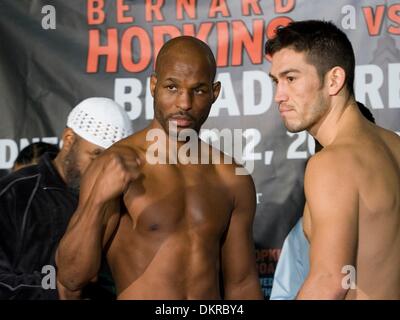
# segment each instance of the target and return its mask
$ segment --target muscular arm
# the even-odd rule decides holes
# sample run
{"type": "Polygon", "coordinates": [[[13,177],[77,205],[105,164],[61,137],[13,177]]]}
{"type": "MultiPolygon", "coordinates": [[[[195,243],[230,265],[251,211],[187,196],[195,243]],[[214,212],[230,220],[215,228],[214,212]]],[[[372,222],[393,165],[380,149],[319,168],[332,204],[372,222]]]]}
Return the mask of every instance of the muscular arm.
{"type": "Polygon", "coordinates": [[[224,299],[262,299],[262,297],[256,265],[253,239],[252,228],[255,211],[256,202],[254,185],[250,176],[234,176],[231,180],[232,184],[231,186],[234,197],[234,206],[230,222],[222,248],[222,268],[224,284],[224,299]]]}
{"type": "Polygon", "coordinates": [[[67,290],[74,291],[79,290],[92,279],[96,277],[100,267],[102,250],[108,242],[117,227],[120,218],[119,209],[119,199],[131,181],[137,178],[139,174],[137,168],[139,161],[133,151],[126,148],[120,148],[116,150],[107,151],[90,165],[82,180],[79,205],[70,222],[66,232],[59,245],[56,256],[56,261],[58,268],[58,280],[67,290]]]}
{"type": "Polygon", "coordinates": [[[299,299],[344,299],[348,289],[341,285],[345,274],[342,273],[342,268],[347,265],[355,266],[357,250],[358,232],[358,193],[354,173],[356,169],[352,164],[352,159],[348,156],[328,151],[324,151],[310,159],[307,167],[305,177],[305,191],[308,207],[311,217],[310,250],[310,272],[297,297],[299,299]]]}
{"type": "Polygon", "coordinates": [[[69,290],[73,292],[79,290],[95,277],[100,267],[102,250],[103,246],[108,240],[116,226],[119,218],[118,211],[118,206],[115,201],[110,201],[106,202],[99,198],[95,190],[96,184],[97,172],[95,173],[96,168],[90,167],[85,177],[85,186],[81,186],[80,199],[78,207],[73,216],[63,237],[60,242],[56,255],[56,262],[58,269],[58,280],[64,290],[69,290]]]}

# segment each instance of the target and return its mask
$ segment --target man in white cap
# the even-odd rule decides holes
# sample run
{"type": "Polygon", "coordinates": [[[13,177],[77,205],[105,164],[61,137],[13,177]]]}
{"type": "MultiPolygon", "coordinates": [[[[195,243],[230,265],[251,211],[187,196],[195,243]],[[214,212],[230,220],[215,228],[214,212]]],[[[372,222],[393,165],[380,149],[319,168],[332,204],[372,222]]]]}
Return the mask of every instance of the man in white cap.
{"type": "Polygon", "coordinates": [[[56,288],[56,281],[54,255],[58,244],[77,205],[78,201],[80,178],[92,160],[117,141],[128,136],[132,133],[131,122],[124,109],[109,98],[88,98],[77,105],[69,114],[67,124],[62,136],[63,145],[57,156],[47,153],[42,157],[38,165],[30,166],[17,171],[0,180],[0,299],[57,299],[59,294],[56,288]]]}
{"type": "Polygon", "coordinates": [[[125,111],[117,104],[113,100],[106,98],[88,98],[80,103],[70,112],[67,122],[67,126],[63,134],[63,143],[67,145],[61,149],[60,155],[55,158],[54,163],[60,174],[68,185],[75,189],[79,189],[80,178],[83,172],[92,160],[103,151],[119,140],[126,137],[132,133],[131,122],[125,111]]]}

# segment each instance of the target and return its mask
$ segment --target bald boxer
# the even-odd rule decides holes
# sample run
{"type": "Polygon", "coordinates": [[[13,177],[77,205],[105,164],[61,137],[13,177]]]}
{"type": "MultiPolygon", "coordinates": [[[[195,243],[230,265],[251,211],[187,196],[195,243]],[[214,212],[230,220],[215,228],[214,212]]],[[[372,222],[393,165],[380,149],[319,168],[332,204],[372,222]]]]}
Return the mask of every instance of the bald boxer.
{"type": "Polygon", "coordinates": [[[276,86],[275,98],[284,124],[291,133],[307,130],[324,148],[312,157],[307,164],[304,181],[306,200],[303,226],[305,234],[310,243],[310,271],[297,296],[298,299],[400,299],[400,138],[394,133],[372,124],[361,115],[354,98],[353,86],[355,62],[353,49],[345,34],[330,22],[314,21],[301,21],[277,30],[277,36],[266,43],[266,54],[272,57],[270,75],[276,86]]]}
{"type": "MultiPolygon", "coordinates": [[[[37,165],[31,165],[20,169],[0,180],[0,299],[19,300],[51,300],[70,294],[75,296],[76,292],[69,292],[61,287],[56,287],[55,251],[72,215],[77,208],[80,180],[91,161],[114,143],[132,133],[131,121],[123,108],[109,98],[93,97],[82,101],[70,111],[62,137],[62,147],[58,154],[49,152],[44,154],[37,165]]],[[[96,289],[83,296],[93,298],[99,294],[111,296],[108,292],[91,285],[84,289],[96,289]]]]}
{"type": "MultiPolygon", "coordinates": [[[[85,175],[81,188],[80,203],[58,248],[57,259],[59,282],[71,291],[78,290],[97,275],[102,251],[106,254],[116,285],[119,299],[262,299],[256,267],[252,234],[252,225],[255,212],[255,191],[253,181],[249,175],[235,175],[236,164],[215,164],[211,161],[207,164],[185,164],[172,162],[170,146],[177,143],[179,147],[187,143],[205,147],[197,136],[184,141],[177,141],[174,136],[186,128],[198,133],[220,91],[220,82],[214,82],[216,66],[214,57],[209,47],[197,38],[183,36],[170,40],[162,48],[157,58],[155,71],[151,78],[151,92],[154,98],[154,118],[148,127],[115,145],[96,160],[85,175]],[[151,164],[148,151],[153,142],[148,140],[148,134],[163,132],[166,136],[167,164],[151,164]]],[[[211,147],[206,145],[211,153],[211,147]]]]}

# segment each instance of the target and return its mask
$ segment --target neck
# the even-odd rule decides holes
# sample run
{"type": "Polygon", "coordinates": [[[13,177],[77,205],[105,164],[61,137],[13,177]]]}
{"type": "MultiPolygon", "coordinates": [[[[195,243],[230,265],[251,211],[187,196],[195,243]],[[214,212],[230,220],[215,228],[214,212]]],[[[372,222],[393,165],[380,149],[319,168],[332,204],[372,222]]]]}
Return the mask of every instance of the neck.
{"type": "Polygon", "coordinates": [[[319,119],[317,123],[307,130],[322,146],[326,146],[331,144],[336,138],[341,127],[345,120],[348,116],[350,110],[357,106],[355,99],[351,96],[341,97],[335,96],[329,103],[329,107],[325,114],[319,119]]]}
{"type": "Polygon", "coordinates": [[[53,164],[54,166],[64,182],[66,182],[65,175],[64,165],[64,161],[65,155],[64,157],[64,152],[61,150],[55,158],[54,157],[53,164]]]}
{"type": "Polygon", "coordinates": [[[146,145],[145,149],[153,151],[157,149],[159,157],[165,157],[167,162],[167,163],[174,162],[178,155],[180,149],[183,145],[190,146],[192,150],[199,150],[201,145],[198,133],[194,130],[190,130],[191,135],[184,134],[176,131],[169,133],[168,134],[155,118],[147,129],[145,135],[146,145]],[[150,132],[158,128],[158,131],[150,132]],[[182,139],[186,137],[186,140],[182,139]]]}

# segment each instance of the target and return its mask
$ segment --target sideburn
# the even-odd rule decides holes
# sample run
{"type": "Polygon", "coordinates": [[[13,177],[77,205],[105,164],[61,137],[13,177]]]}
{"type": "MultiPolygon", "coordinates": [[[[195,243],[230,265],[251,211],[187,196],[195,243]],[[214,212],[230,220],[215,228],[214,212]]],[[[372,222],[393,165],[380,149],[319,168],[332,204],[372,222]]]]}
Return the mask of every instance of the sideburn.
{"type": "Polygon", "coordinates": [[[63,163],[64,169],[63,167],[66,183],[71,189],[73,189],[79,191],[81,175],[78,166],[77,161],[77,157],[79,141],[75,140],[72,145],[69,151],[65,157],[63,163]]]}

